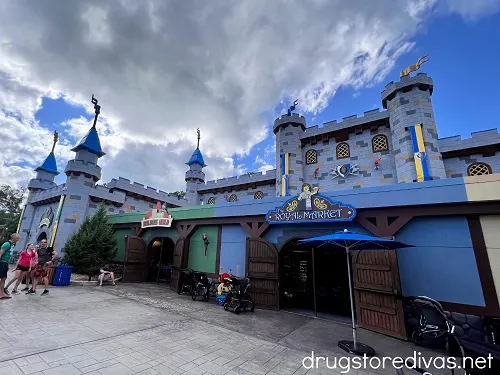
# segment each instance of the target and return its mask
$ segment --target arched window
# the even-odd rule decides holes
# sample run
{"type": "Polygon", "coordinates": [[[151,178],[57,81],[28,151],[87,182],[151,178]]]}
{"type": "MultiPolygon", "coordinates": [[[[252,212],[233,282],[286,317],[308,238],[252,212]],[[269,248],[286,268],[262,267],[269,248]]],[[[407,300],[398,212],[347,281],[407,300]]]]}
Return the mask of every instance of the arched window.
{"type": "Polygon", "coordinates": [[[313,164],[317,163],[317,151],[313,149],[311,149],[307,151],[305,155],[306,163],[307,164],[313,164]]]}
{"type": "Polygon", "coordinates": [[[215,197],[210,197],[207,202],[207,204],[211,205],[215,204],[215,197]]]}
{"type": "Polygon", "coordinates": [[[479,163],[474,163],[468,166],[467,171],[467,175],[470,176],[488,175],[493,173],[492,172],[491,167],[487,163],[477,162],[479,163]]]}
{"type": "Polygon", "coordinates": [[[238,200],[237,196],[236,194],[232,194],[231,196],[230,194],[228,201],[231,202],[237,202],[238,200]]]}
{"type": "Polygon", "coordinates": [[[258,191],[254,193],[254,199],[263,199],[264,197],[264,193],[262,191],[258,191]]]}
{"type": "Polygon", "coordinates": [[[388,140],[387,136],[383,135],[384,134],[380,134],[375,136],[372,138],[372,151],[375,152],[387,151],[389,148],[388,140]]]}
{"type": "Polygon", "coordinates": [[[350,156],[350,148],[348,143],[344,142],[340,143],[339,143],[336,148],[336,155],[337,159],[342,159],[351,157],[350,156]]]}

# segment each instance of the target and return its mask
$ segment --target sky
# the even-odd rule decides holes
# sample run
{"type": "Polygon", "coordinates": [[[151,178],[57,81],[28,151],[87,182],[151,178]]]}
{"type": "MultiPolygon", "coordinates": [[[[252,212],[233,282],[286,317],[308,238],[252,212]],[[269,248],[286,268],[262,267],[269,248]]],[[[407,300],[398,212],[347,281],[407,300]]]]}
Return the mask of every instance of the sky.
{"type": "Polygon", "coordinates": [[[300,102],[296,110],[306,117],[309,127],[381,107],[380,93],[388,82],[398,80],[400,71],[427,54],[430,60],[420,69],[434,79],[433,105],[440,137],[458,135],[469,137],[471,132],[500,127],[494,108],[498,108],[500,77],[497,70],[500,54],[500,0],[377,0],[228,0],[217,2],[146,0],[123,0],[63,2],[56,0],[2,0],[0,4],[0,184],[24,187],[51,150],[54,129],[59,132],[60,139],[55,152],[60,173],[55,182],[65,183],[64,167],[75,155],[70,150],[90,128],[93,117],[92,94],[100,101],[101,115],[97,126],[105,156],[98,161],[103,169],[101,184],[119,176],[167,191],[185,190],[185,164],[196,147],[196,128],[201,130],[200,148],[208,165],[204,170],[208,180],[275,168],[275,155],[272,123],[296,98],[300,102]]]}

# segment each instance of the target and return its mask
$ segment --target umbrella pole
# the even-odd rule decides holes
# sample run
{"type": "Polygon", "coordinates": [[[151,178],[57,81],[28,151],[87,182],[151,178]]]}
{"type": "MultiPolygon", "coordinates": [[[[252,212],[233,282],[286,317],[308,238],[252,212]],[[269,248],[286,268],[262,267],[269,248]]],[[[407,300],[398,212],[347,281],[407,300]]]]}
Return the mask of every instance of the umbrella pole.
{"type": "Polygon", "coordinates": [[[346,248],[347,267],[348,271],[349,288],[350,300],[351,310],[352,326],[352,330],[354,346],[356,349],[357,343],[357,339],[356,324],[354,308],[354,295],[352,285],[351,267],[350,264],[350,253],[349,248],[346,248]]]}
{"type": "Polygon", "coordinates": [[[312,268],[313,288],[313,295],[314,311],[316,318],[317,316],[317,310],[316,291],[316,285],[315,266],[315,250],[316,249],[312,248],[312,268]]]}
{"type": "Polygon", "coordinates": [[[352,354],[370,357],[375,355],[375,350],[371,347],[365,344],[361,343],[357,341],[357,333],[355,316],[354,303],[354,296],[351,273],[350,255],[350,251],[349,247],[346,247],[346,253],[348,273],[349,286],[350,298],[351,309],[352,325],[352,329],[353,341],[343,340],[339,341],[338,344],[339,347],[352,354]]]}

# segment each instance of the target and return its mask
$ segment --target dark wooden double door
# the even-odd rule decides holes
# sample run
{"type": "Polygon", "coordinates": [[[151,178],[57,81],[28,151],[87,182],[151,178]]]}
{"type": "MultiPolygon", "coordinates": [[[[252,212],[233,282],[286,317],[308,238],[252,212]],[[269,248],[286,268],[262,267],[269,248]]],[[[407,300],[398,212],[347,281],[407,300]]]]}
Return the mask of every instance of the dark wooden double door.
{"type": "MultiPolygon", "coordinates": [[[[367,250],[353,253],[351,260],[357,322],[359,327],[403,339],[407,339],[401,295],[401,289],[396,251],[388,250],[367,250]]],[[[274,245],[261,238],[247,238],[246,253],[246,274],[251,282],[251,293],[257,307],[271,309],[279,309],[279,262],[278,251],[274,245]]]]}

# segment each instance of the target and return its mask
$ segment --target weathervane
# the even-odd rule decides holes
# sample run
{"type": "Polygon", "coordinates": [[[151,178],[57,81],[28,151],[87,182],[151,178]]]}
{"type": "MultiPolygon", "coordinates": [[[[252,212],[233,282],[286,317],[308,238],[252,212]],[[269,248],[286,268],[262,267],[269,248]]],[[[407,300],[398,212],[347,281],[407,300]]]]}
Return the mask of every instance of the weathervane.
{"type": "Polygon", "coordinates": [[[52,152],[54,152],[56,144],[58,140],[58,132],[56,131],[54,131],[54,136],[53,141],[52,152]]]}
{"type": "Polygon", "coordinates": [[[422,56],[424,57],[419,58],[416,64],[408,66],[405,70],[401,71],[400,75],[400,79],[401,78],[408,75],[412,72],[414,72],[420,69],[421,66],[428,61],[428,55],[422,56]]]}
{"type": "Polygon", "coordinates": [[[197,132],[197,149],[199,149],[201,133],[200,134],[200,130],[198,127],[197,132]]]}
{"type": "Polygon", "coordinates": [[[98,101],[95,97],[94,99],[94,95],[92,95],[92,99],[91,100],[92,104],[94,104],[95,114],[93,125],[92,127],[95,128],[96,126],[97,120],[100,113],[100,109],[101,107],[102,106],[98,105],[98,101]]]}
{"type": "Polygon", "coordinates": [[[296,99],[293,103],[293,105],[289,108],[287,113],[289,117],[293,113],[291,112],[295,110],[298,103],[298,99],[296,99]]]}

